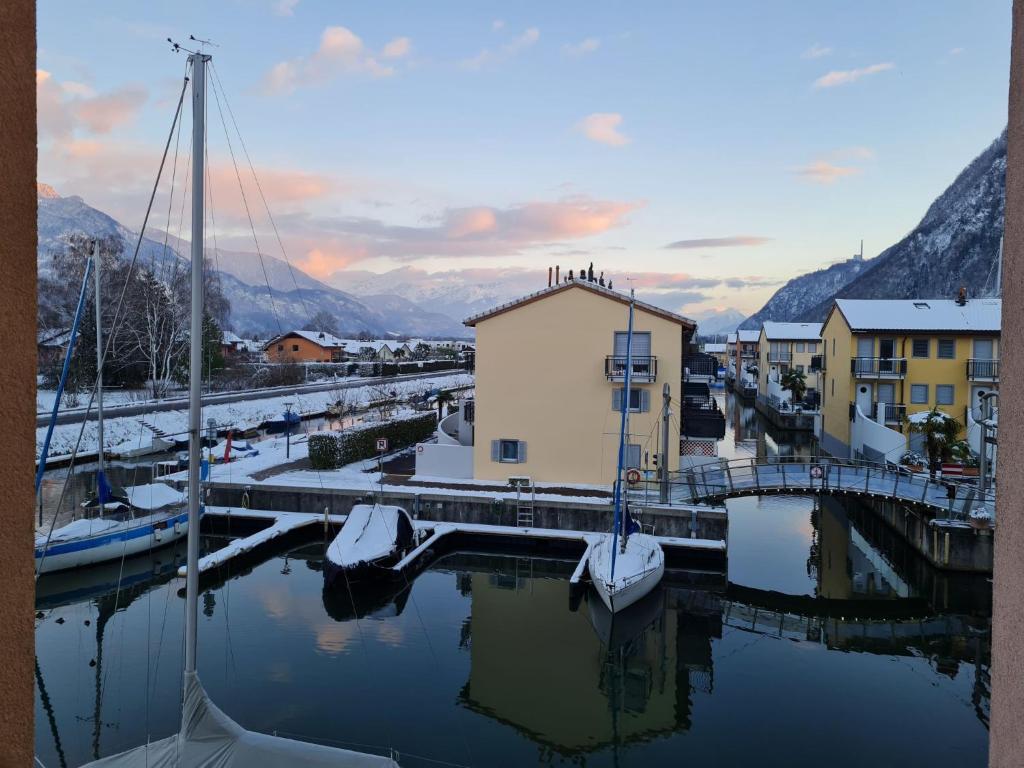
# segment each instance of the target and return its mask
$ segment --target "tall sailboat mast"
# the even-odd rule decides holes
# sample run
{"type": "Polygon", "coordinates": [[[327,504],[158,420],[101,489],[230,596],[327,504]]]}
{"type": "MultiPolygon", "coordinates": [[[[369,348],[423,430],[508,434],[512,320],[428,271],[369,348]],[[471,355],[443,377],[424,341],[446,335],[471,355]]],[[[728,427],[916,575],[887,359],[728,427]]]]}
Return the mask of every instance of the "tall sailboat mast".
{"type": "Polygon", "coordinates": [[[204,189],[205,147],[206,65],[211,57],[200,52],[189,55],[193,71],[192,88],[193,143],[192,173],[191,250],[191,305],[189,399],[189,453],[186,609],[185,665],[186,685],[189,677],[196,674],[199,539],[200,529],[202,339],[203,299],[204,189]]]}
{"type": "Polygon", "coordinates": [[[610,574],[611,581],[614,582],[615,567],[619,535],[623,535],[624,541],[627,526],[623,526],[623,496],[622,489],[628,431],[632,365],[632,350],[634,307],[634,293],[631,288],[630,297],[627,336],[624,387],[620,404],[621,408],[619,447],[616,475],[614,486],[614,519],[610,574]]]}
{"type": "Polygon", "coordinates": [[[99,515],[103,514],[104,506],[108,500],[108,486],[105,474],[103,396],[103,348],[102,325],[101,280],[101,263],[97,241],[93,240],[91,244],[91,259],[93,260],[95,293],[96,343],[96,383],[98,466],[97,477],[97,500],[99,504],[99,515]]]}

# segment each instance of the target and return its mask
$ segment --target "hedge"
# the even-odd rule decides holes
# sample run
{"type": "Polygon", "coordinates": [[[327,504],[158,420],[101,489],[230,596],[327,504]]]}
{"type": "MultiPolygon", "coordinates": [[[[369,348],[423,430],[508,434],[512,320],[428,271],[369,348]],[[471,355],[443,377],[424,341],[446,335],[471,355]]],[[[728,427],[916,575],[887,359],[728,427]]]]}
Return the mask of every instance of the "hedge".
{"type": "Polygon", "coordinates": [[[376,440],[383,437],[388,439],[390,451],[410,446],[431,436],[437,427],[436,415],[432,412],[387,421],[357,425],[339,433],[318,433],[310,435],[308,442],[309,455],[313,469],[332,469],[377,456],[376,440]]]}

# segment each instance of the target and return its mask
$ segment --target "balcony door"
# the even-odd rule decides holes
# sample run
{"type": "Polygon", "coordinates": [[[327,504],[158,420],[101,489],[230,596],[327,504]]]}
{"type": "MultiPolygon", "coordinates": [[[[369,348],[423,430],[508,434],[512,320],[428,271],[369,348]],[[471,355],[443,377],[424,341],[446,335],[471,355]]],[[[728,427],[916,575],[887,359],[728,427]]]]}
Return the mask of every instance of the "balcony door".
{"type": "MultiPolygon", "coordinates": [[[[642,358],[651,356],[651,336],[650,332],[633,332],[633,341],[631,353],[633,358],[642,358]]],[[[617,357],[625,358],[627,354],[627,350],[628,332],[616,332],[614,342],[614,350],[613,354],[617,357]]]]}
{"type": "Polygon", "coordinates": [[[896,344],[895,339],[889,338],[879,339],[879,373],[892,373],[894,369],[894,359],[896,356],[896,344]]]}
{"type": "Polygon", "coordinates": [[[994,346],[992,339],[973,339],[973,350],[972,357],[977,360],[993,360],[994,346]]]}

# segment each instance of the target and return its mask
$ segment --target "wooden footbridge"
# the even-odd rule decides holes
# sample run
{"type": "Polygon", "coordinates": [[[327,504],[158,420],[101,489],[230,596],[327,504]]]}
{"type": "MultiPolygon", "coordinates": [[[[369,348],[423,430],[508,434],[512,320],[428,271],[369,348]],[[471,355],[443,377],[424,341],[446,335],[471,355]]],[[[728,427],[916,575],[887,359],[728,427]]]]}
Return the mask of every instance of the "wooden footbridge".
{"type": "MultiPolygon", "coordinates": [[[[684,504],[719,503],[730,498],[769,494],[800,495],[816,494],[849,495],[900,502],[926,507],[936,518],[966,519],[971,511],[984,508],[995,518],[995,490],[982,491],[973,483],[960,478],[933,479],[928,473],[915,473],[898,466],[864,461],[801,457],[794,459],[743,459],[718,462],[671,474],[667,501],[669,505],[684,504]]],[[[631,493],[633,499],[642,503],[659,502],[658,482],[640,483],[631,493]]]]}

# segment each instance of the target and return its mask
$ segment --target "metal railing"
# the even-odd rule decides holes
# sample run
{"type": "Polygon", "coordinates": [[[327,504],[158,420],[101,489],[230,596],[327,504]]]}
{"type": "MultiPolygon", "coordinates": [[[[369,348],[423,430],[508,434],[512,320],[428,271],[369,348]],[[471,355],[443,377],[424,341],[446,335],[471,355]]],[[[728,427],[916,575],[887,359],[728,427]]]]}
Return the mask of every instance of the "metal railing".
{"type": "Polygon", "coordinates": [[[788,363],[792,361],[792,353],[788,350],[769,350],[768,355],[768,363],[788,363]]]}
{"type": "MultiPolygon", "coordinates": [[[[959,478],[934,479],[925,473],[915,473],[896,465],[848,459],[797,457],[776,457],[772,459],[741,459],[710,463],[690,469],[669,473],[670,504],[699,504],[733,497],[774,493],[840,493],[882,498],[932,507],[937,518],[964,520],[974,510],[984,507],[995,520],[995,490],[980,491],[973,482],[959,478]]],[[[651,488],[644,488],[644,480],[632,492],[657,497],[657,483],[652,481],[651,488]]]]}
{"type": "Polygon", "coordinates": [[[980,359],[972,358],[967,361],[967,379],[973,381],[992,381],[994,382],[999,380],[999,360],[995,359],[980,359]]]}
{"type": "Polygon", "coordinates": [[[851,361],[851,371],[857,378],[904,378],[906,374],[907,362],[906,358],[853,357],[851,361]]]}
{"type": "MultiPolygon", "coordinates": [[[[884,407],[884,424],[901,424],[905,421],[906,415],[906,406],[901,404],[881,403],[884,407]]],[[[873,406],[872,416],[878,413],[878,406],[881,404],[876,401],[873,406]]]]}
{"type": "MultiPolygon", "coordinates": [[[[657,375],[657,359],[654,355],[641,357],[631,356],[631,380],[638,381],[653,382],[657,375]]],[[[626,356],[611,355],[605,358],[605,376],[610,381],[623,381],[625,377],[627,362],[626,356]]]]}

